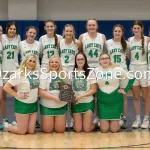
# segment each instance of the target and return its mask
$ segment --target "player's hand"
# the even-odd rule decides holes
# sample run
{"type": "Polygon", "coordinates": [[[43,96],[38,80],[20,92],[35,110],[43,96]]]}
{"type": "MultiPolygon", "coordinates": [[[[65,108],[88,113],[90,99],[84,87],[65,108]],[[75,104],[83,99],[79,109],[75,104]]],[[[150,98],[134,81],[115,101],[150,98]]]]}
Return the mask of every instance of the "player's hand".
{"type": "Polygon", "coordinates": [[[124,89],[120,89],[119,88],[118,93],[125,95],[126,95],[126,91],[125,93],[124,89]]]}

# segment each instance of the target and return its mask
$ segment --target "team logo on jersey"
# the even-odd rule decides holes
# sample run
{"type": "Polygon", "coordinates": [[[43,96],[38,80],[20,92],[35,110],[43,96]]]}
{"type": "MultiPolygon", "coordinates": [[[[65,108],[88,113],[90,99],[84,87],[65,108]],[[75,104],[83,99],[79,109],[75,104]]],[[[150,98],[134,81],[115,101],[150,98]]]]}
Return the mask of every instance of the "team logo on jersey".
{"type": "Polygon", "coordinates": [[[56,79],[52,79],[50,83],[49,90],[59,90],[59,82],[65,82],[63,80],[58,77],[56,79]]]}
{"type": "Polygon", "coordinates": [[[36,75],[30,75],[30,77],[28,77],[28,78],[30,85],[30,89],[35,89],[39,87],[39,78],[38,80],[36,75]]]}
{"type": "Polygon", "coordinates": [[[105,81],[105,85],[109,85],[109,82],[107,81],[105,81]]]}
{"type": "Polygon", "coordinates": [[[73,89],[76,91],[86,91],[87,89],[87,80],[82,78],[81,80],[81,78],[75,79],[74,77],[73,82],[73,89]]]}

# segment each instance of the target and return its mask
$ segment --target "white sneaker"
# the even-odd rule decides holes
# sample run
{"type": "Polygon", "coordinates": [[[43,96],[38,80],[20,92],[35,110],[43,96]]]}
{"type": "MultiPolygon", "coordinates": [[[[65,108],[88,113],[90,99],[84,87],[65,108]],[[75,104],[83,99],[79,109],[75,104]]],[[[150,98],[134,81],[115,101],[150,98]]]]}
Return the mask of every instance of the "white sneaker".
{"type": "Polygon", "coordinates": [[[73,128],[73,124],[74,124],[73,118],[71,118],[70,125],[70,126],[68,127],[73,128]]]}
{"type": "Polygon", "coordinates": [[[138,129],[137,128],[141,127],[141,120],[140,119],[136,119],[133,123],[132,128],[138,129]]]}
{"type": "Polygon", "coordinates": [[[100,121],[98,121],[98,127],[100,127],[100,121]]]}
{"type": "Polygon", "coordinates": [[[141,127],[143,129],[148,129],[149,127],[149,119],[147,118],[148,119],[144,119],[142,124],[141,127]]]}
{"type": "Polygon", "coordinates": [[[98,124],[98,119],[96,117],[93,121],[93,124],[98,124]]]}
{"type": "Polygon", "coordinates": [[[15,122],[14,120],[11,124],[14,126],[17,126],[16,120],[15,122]]]}
{"type": "Polygon", "coordinates": [[[66,128],[70,127],[69,126],[67,120],[66,123],[66,128]]]}
{"type": "Polygon", "coordinates": [[[4,122],[3,127],[4,125],[4,131],[7,132],[9,130],[7,130],[9,126],[13,126],[7,122],[4,122]]]}

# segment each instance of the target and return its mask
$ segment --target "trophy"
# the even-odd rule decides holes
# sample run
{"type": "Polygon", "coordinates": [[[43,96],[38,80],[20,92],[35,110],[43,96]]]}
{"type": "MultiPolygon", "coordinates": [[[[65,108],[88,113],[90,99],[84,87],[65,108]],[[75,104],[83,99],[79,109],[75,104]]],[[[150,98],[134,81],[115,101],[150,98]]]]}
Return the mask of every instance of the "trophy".
{"type": "Polygon", "coordinates": [[[63,83],[61,82],[59,82],[60,95],[59,96],[60,100],[68,102],[74,102],[74,93],[72,87],[72,85],[63,83]]]}

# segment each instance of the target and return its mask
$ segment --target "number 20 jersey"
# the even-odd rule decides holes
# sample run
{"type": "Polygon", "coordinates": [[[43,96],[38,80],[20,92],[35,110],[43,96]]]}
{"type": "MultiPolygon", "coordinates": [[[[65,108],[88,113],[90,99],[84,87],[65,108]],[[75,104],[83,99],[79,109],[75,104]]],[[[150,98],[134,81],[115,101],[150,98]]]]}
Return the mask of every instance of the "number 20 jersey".
{"type": "Polygon", "coordinates": [[[99,57],[100,55],[103,50],[104,41],[102,37],[102,34],[101,33],[97,33],[97,37],[94,39],[92,39],[90,38],[88,33],[84,33],[83,36],[83,52],[86,54],[89,66],[91,67],[95,67],[94,68],[99,66],[99,57]]]}

